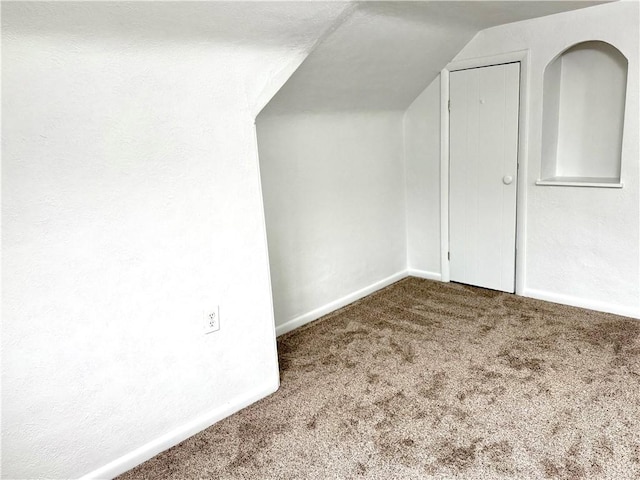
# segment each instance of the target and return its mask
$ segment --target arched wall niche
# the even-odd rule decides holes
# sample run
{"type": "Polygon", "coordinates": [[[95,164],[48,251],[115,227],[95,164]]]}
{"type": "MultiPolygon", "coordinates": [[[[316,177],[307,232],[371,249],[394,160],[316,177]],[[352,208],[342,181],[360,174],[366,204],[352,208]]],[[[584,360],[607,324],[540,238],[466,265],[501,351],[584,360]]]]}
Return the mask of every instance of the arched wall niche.
{"type": "Polygon", "coordinates": [[[544,85],[541,175],[538,185],[549,185],[621,187],[621,158],[628,64],[627,58],[614,46],[602,41],[586,41],[575,45],[563,51],[547,65],[544,75],[544,85]]]}

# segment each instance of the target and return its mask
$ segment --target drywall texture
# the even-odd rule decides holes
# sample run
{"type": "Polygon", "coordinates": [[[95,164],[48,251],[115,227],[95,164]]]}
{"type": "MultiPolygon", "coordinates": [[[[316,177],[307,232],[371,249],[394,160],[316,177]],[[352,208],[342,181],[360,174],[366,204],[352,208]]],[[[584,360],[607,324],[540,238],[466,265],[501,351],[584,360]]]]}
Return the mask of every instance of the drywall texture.
{"type": "Polygon", "coordinates": [[[300,316],[406,269],[404,173],[402,153],[402,116],[398,112],[292,115],[258,118],[257,128],[276,324],[280,326],[300,316]]]}
{"type": "Polygon", "coordinates": [[[577,8],[582,8],[595,2],[575,1],[559,2],[537,1],[500,2],[484,1],[440,2],[436,1],[378,2],[358,2],[312,52],[264,110],[264,114],[315,112],[398,110],[404,111],[441,70],[479,30],[496,25],[577,8]]]}
{"type": "Polygon", "coordinates": [[[232,407],[241,399],[277,389],[278,377],[266,246],[253,118],[277,84],[280,72],[293,69],[345,6],[326,4],[285,4],[180,3],[3,3],[2,8],[2,218],[3,315],[2,330],[2,474],[4,478],[73,478],[92,471],[205,414],[232,407]],[[202,332],[203,310],[219,303],[221,315],[221,331],[205,336],[202,332]]]}
{"type": "Polygon", "coordinates": [[[404,114],[404,151],[406,166],[407,255],[407,265],[409,269],[439,275],[441,271],[440,260],[440,128],[440,75],[418,96],[404,114]]]}
{"type": "Polygon", "coordinates": [[[639,63],[638,2],[617,2],[520,23],[493,28],[482,32],[457,56],[456,60],[478,57],[529,48],[531,52],[528,163],[525,173],[527,186],[526,251],[526,290],[535,295],[558,295],[577,302],[587,302],[597,307],[640,316],[640,249],[639,134],[638,111],[640,87],[638,83],[639,63]],[[534,186],[541,170],[542,104],[544,68],[560,53],[572,45],[589,40],[605,41],[616,47],[629,60],[621,170],[622,189],[613,189],[534,186]]]}

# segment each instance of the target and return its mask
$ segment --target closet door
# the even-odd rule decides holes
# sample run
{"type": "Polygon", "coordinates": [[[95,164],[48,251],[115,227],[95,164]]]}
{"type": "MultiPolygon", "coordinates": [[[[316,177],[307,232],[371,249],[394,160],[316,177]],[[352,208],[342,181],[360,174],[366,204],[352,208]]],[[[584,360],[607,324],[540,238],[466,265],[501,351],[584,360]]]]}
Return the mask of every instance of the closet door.
{"type": "Polygon", "coordinates": [[[450,219],[450,280],[463,283],[508,292],[515,291],[516,204],[520,63],[505,64],[450,72],[450,219]]]}

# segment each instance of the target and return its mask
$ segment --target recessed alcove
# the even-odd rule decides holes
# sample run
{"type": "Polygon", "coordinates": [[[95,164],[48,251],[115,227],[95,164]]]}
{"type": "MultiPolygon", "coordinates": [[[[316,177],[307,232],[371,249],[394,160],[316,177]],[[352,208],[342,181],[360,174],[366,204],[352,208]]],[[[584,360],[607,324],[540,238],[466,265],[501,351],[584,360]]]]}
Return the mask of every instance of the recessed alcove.
{"type": "Polygon", "coordinates": [[[597,187],[621,187],[621,157],[628,63],[626,58],[616,47],[601,41],[588,41],[574,45],[563,52],[547,65],[544,75],[544,91],[541,175],[537,185],[582,186],[597,187]]]}

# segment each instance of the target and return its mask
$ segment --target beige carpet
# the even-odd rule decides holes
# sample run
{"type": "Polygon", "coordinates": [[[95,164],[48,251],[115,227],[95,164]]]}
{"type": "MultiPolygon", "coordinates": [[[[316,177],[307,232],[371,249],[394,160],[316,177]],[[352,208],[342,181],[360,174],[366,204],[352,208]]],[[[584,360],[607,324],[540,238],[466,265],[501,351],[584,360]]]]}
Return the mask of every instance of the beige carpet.
{"type": "Polygon", "coordinates": [[[408,278],[278,339],[282,385],[278,392],[124,474],[123,479],[184,479],[207,478],[233,479],[452,478],[486,479],[505,478],[602,478],[623,479],[640,478],[640,321],[563,306],[472,287],[408,278]]]}

